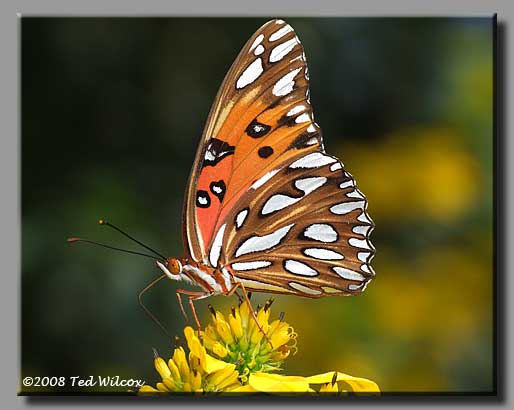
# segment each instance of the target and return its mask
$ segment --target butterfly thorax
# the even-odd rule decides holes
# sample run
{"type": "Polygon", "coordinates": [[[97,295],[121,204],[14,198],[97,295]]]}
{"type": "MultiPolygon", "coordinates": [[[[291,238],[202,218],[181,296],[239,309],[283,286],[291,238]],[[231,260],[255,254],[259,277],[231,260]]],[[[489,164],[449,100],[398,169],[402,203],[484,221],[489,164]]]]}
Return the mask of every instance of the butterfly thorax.
{"type": "Polygon", "coordinates": [[[165,265],[157,260],[158,267],[171,279],[179,281],[182,280],[199,287],[212,294],[227,294],[233,288],[235,284],[232,276],[227,269],[223,269],[213,268],[206,264],[196,262],[184,257],[179,258],[169,257],[165,265]]]}

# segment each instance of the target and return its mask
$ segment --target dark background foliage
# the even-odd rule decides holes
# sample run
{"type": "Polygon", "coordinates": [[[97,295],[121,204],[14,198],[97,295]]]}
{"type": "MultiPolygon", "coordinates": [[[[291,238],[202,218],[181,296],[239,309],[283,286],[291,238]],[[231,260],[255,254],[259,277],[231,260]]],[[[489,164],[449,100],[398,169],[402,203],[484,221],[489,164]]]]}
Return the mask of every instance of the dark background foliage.
{"type": "MultiPolygon", "coordinates": [[[[490,391],[492,387],[492,19],[373,18],[329,19],[287,18],[304,44],[309,63],[312,102],[317,121],[323,129],[326,151],[340,156],[370,201],[369,210],[377,226],[373,236],[378,253],[374,263],[377,277],[361,297],[312,300],[278,296],[274,314],[283,311],[298,333],[298,354],[285,362],[286,373],[307,375],[335,370],[375,380],[384,391],[490,391]]],[[[152,346],[167,357],[173,347],[137,305],[136,293],[159,274],[150,260],[83,245],[69,247],[64,238],[77,235],[115,245],[133,248],[123,237],[95,223],[105,217],[166,254],[181,255],[181,209],[186,182],[208,111],[223,77],[245,41],[267,19],[117,18],[22,18],[22,376],[118,375],[128,378],[158,379],[152,367],[152,346]]],[[[175,283],[163,282],[146,296],[147,304],[173,334],[181,335],[183,324],[174,293],[175,283]]],[[[218,297],[196,304],[204,324],[208,319],[207,303],[226,309],[237,300],[218,297]]],[[[267,295],[254,295],[261,302],[267,295]]]]}

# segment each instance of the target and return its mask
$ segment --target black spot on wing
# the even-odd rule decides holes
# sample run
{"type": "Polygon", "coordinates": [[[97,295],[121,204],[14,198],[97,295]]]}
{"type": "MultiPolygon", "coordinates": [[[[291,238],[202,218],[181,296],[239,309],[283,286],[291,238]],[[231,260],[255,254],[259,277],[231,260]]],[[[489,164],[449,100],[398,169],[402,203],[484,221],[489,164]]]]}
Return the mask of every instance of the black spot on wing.
{"type": "Polygon", "coordinates": [[[226,191],[226,185],[224,181],[222,180],[218,180],[220,181],[214,181],[210,183],[210,190],[212,194],[213,194],[219,199],[220,203],[222,202],[226,191]]]}
{"type": "Polygon", "coordinates": [[[284,126],[291,127],[297,125],[295,121],[296,120],[296,116],[289,116],[286,114],[285,114],[279,119],[278,124],[278,126],[284,126]]]}
{"type": "Polygon", "coordinates": [[[267,134],[270,130],[271,126],[261,123],[254,119],[250,124],[245,130],[247,134],[248,135],[253,138],[260,138],[267,134]]]}
{"type": "Polygon", "coordinates": [[[306,148],[313,145],[317,142],[319,142],[319,132],[309,132],[305,131],[296,137],[293,141],[289,146],[288,149],[301,149],[306,148]]]}
{"type": "Polygon", "coordinates": [[[262,158],[267,158],[273,154],[274,152],[273,148],[269,146],[265,146],[258,149],[258,155],[262,158]]]}
{"type": "Polygon", "coordinates": [[[204,190],[198,190],[196,196],[196,205],[201,208],[209,208],[211,201],[209,194],[204,190]]]}
{"type": "Polygon", "coordinates": [[[234,154],[235,148],[226,142],[215,138],[211,138],[207,146],[204,154],[203,167],[208,166],[214,166],[227,156],[234,154]]]}

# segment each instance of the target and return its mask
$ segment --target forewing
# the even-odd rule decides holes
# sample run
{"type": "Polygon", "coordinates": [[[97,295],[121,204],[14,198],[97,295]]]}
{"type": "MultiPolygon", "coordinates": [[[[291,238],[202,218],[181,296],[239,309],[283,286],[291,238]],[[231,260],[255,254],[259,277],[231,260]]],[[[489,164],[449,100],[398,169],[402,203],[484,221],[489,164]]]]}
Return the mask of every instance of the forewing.
{"type": "Polygon", "coordinates": [[[215,265],[218,261],[209,256],[215,241],[215,236],[230,212],[238,203],[254,181],[300,154],[322,149],[321,132],[314,122],[309,100],[308,75],[303,48],[292,28],[281,20],[272,20],[260,28],[245,45],[226,76],[211,110],[198,150],[188,185],[184,210],[184,246],[194,260],[215,265]]]}

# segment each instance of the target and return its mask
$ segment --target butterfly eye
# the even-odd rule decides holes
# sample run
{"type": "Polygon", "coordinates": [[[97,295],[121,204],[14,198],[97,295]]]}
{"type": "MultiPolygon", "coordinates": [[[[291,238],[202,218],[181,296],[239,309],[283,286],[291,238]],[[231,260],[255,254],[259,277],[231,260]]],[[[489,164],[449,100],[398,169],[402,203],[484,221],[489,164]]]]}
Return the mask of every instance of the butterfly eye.
{"type": "Polygon", "coordinates": [[[177,259],[172,257],[169,257],[168,260],[168,265],[167,267],[170,273],[175,275],[179,275],[182,271],[182,266],[181,262],[177,259]]]}

